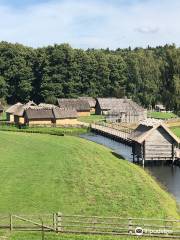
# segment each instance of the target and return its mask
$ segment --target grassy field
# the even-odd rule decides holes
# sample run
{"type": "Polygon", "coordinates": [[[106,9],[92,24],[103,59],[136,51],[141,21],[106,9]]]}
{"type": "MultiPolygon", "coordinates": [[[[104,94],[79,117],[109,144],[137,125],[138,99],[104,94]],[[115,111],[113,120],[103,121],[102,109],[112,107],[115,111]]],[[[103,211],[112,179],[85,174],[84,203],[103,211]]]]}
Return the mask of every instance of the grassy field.
{"type": "Polygon", "coordinates": [[[89,116],[83,116],[78,118],[79,121],[87,123],[92,123],[105,120],[105,117],[102,115],[97,115],[93,114],[89,116]]]}
{"type": "Polygon", "coordinates": [[[126,161],[118,159],[110,150],[104,147],[80,138],[67,136],[62,137],[38,134],[20,133],[0,131],[0,151],[1,155],[0,162],[0,213],[50,213],[60,211],[63,213],[77,214],[100,215],[110,216],[117,215],[123,216],[156,217],[177,217],[176,203],[169,194],[162,190],[150,176],[139,167],[126,161]]]}
{"type": "MultiPolygon", "coordinates": [[[[92,236],[82,235],[73,235],[55,234],[50,234],[46,233],[45,236],[45,240],[82,240],[110,240],[114,239],[115,240],[135,240],[139,239],[146,240],[156,240],[159,238],[141,237],[132,237],[124,236],[120,237],[116,236],[115,237],[109,236],[96,236],[90,235],[92,236]]],[[[9,240],[37,240],[41,239],[41,234],[39,233],[40,234],[35,233],[30,235],[30,238],[28,233],[17,233],[12,235],[9,240]]],[[[169,237],[168,240],[171,240],[169,237]]],[[[161,239],[163,239],[162,237],[161,239]]]]}
{"type": "Polygon", "coordinates": [[[153,111],[148,113],[148,117],[159,119],[168,119],[175,118],[178,116],[173,113],[163,112],[159,112],[153,111]]]}
{"type": "Polygon", "coordinates": [[[171,129],[174,133],[175,134],[180,138],[180,126],[176,126],[178,127],[172,127],[171,129]]]}

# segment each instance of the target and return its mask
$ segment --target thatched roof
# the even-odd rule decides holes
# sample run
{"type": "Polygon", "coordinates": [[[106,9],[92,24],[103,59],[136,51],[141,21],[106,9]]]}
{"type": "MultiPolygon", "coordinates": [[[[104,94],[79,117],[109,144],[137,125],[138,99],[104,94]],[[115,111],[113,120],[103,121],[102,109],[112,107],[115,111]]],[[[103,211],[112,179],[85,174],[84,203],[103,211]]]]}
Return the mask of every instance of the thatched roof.
{"type": "Polygon", "coordinates": [[[111,98],[98,98],[97,100],[99,104],[101,109],[104,110],[109,110],[109,115],[117,115],[123,113],[133,113],[135,114],[146,111],[145,110],[144,108],[143,108],[135,102],[130,99],[124,98],[125,99],[111,98]]]}
{"type": "Polygon", "coordinates": [[[153,133],[153,131],[159,128],[163,128],[172,139],[174,139],[175,142],[179,144],[180,143],[180,139],[166,126],[162,123],[157,123],[159,124],[151,125],[146,125],[140,124],[131,134],[130,138],[136,142],[137,142],[141,144],[153,133]]]}
{"type": "Polygon", "coordinates": [[[65,99],[61,98],[63,99],[58,99],[58,104],[60,108],[69,109],[75,109],[77,111],[90,111],[90,106],[87,100],[79,99],[65,99]]]}
{"type": "Polygon", "coordinates": [[[53,112],[55,117],[55,119],[66,119],[73,118],[77,118],[77,111],[74,109],[63,109],[56,107],[57,108],[53,108],[53,112]]]}
{"type": "Polygon", "coordinates": [[[51,104],[43,103],[41,103],[37,106],[45,108],[52,108],[57,107],[55,105],[51,104]]]}
{"type": "Polygon", "coordinates": [[[123,101],[123,99],[111,98],[97,98],[97,102],[98,102],[101,109],[104,110],[109,110],[113,108],[117,108],[119,105],[120,107],[123,101]]]}
{"type": "Polygon", "coordinates": [[[19,105],[15,110],[13,114],[16,116],[20,116],[19,117],[23,116],[25,110],[31,107],[35,107],[36,109],[37,105],[32,101],[29,101],[29,102],[23,105],[19,105]]]}
{"type": "Polygon", "coordinates": [[[19,107],[20,106],[24,105],[23,104],[19,102],[9,107],[6,111],[6,113],[13,114],[14,114],[14,113],[19,107]]]}
{"type": "Polygon", "coordinates": [[[39,106],[37,107],[29,107],[29,108],[25,110],[25,114],[28,119],[31,120],[35,120],[48,119],[52,120],[53,119],[64,119],[77,118],[77,111],[73,109],[60,109],[59,107],[49,108],[39,107],[39,106]]]}
{"type": "Polygon", "coordinates": [[[35,108],[31,108],[31,107],[25,110],[25,116],[30,120],[35,120],[48,119],[52,120],[50,119],[54,119],[54,115],[52,111],[52,109],[35,108]]]}
{"type": "Polygon", "coordinates": [[[96,100],[92,97],[79,97],[79,99],[81,99],[86,100],[89,104],[91,108],[94,108],[96,104],[96,100]]]}

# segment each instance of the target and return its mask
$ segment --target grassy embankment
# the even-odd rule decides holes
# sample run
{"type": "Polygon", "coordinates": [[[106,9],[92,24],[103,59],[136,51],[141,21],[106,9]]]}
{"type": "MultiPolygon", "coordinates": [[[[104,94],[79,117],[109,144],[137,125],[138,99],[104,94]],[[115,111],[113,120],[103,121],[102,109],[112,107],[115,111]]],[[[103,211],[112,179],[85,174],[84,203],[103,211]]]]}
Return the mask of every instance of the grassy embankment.
{"type": "Polygon", "coordinates": [[[20,132],[28,133],[32,133],[47,134],[60,136],[67,135],[79,135],[85,133],[87,133],[88,129],[85,127],[50,127],[23,127],[20,129],[17,127],[13,125],[9,125],[3,124],[5,125],[0,125],[0,131],[20,132]]]}
{"type": "Polygon", "coordinates": [[[160,188],[152,178],[139,167],[126,161],[120,160],[111,153],[111,150],[97,144],[75,137],[66,136],[60,137],[37,134],[4,132],[0,131],[0,150],[1,154],[0,163],[0,196],[0,213],[12,212],[23,213],[34,213],[55,212],[59,210],[65,213],[71,213],[86,214],[133,216],[154,216],[159,217],[176,216],[176,203],[168,194],[160,188]]]}
{"type": "MultiPolygon", "coordinates": [[[[38,213],[50,213],[60,211],[66,214],[80,214],[93,215],[135,217],[154,217],[159,218],[170,217],[175,218],[179,217],[176,204],[173,198],[166,192],[142,169],[138,166],[118,158],[112,154],[111,150],[97,144],[76,137],[68,136],[60,137],[47,135],[0,131],[0,150],[1,154],[0,163],[0,213],[23,213],[27,214],[38,213]]],[[[20,233],[12,234],[12,239],[39,239],[39,235],[35,234],[28,238],[29,234],[20,233]]],[[[104,237],[75,237],[70,239],[107,239],[104,237]]],[[[62,237],[51,235],[47,239],[68,239],[66,236],[62,237]]]]}

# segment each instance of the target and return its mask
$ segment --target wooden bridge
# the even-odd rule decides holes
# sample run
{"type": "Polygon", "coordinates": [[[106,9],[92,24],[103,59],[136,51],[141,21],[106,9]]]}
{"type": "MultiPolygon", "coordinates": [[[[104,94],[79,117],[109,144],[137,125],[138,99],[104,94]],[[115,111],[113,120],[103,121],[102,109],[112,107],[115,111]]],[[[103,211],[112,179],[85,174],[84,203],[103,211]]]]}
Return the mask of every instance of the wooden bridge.
{"type": "Polygon", "coordinates": [[[130,137],[130,131],[127,129],[123,131],[119,130],[120,129],[113,128],[109,125],[105,123],[101,124],[103,125],[97,124],[91,124],[91,131],[94,132],[99,133],[99,134],[110,138],[124,143],[128,145],[131,145],[132,143],[132,139],[130,137]]]}

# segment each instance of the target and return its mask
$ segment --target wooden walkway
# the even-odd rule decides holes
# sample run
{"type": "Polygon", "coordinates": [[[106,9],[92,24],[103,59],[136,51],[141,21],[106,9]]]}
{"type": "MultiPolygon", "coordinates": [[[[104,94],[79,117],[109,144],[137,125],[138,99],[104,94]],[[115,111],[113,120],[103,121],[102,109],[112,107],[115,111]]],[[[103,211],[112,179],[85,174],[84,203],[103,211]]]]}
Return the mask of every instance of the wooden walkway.
{"type": "Polygon", "coordinates": [[[108,126],[108,125],[93,124],[92,123],[90,127],[92,131],[101,134],[99,135],[103,135],[115,140],[125,143],[129,145],[131,145],[132,141],[132,139],[130,137],[130,133],[121,131],[108,126]]]}

